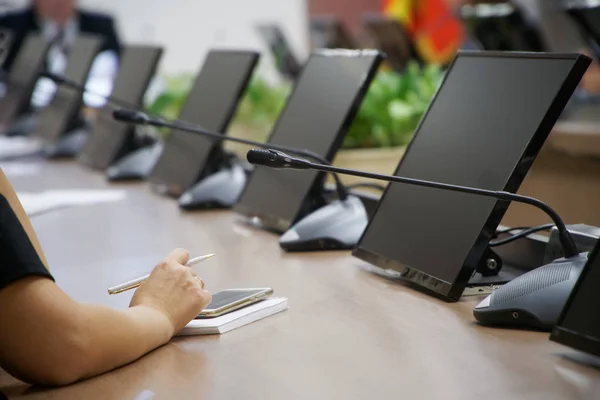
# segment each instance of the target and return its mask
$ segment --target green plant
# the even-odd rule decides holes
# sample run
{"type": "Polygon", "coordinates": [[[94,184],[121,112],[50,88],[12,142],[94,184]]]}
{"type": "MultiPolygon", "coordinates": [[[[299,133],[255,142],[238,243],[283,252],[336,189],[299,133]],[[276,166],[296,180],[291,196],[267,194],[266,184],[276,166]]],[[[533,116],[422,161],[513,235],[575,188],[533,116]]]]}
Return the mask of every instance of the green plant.
{"type": "Polygon", "coordinates": [[[285,83],[276,85],[270,84],[259,76],[255,75],[251,80],[244,95],[241,100],[233,122],[236,123],[258,125],[268,132],[278,117],[285,103],[290,92],[291,86],[289,83],[285,83]]]}
{"type": "Polygon", "coordinates": [[[386,70],[379,71],[368,90],[342,146],[347,149],[358,148],[388,147],[405,145],[409,142],[422,116],[426,110],[441,81],[442,72],[438,65],[427,65],[422,68],[415,62],[410,62],[402,73],[386,70]]]}
{"type": "Polygon", "coordinates": [[[187,74],[183,74],[163,77],[164,88],[157,98],[152,101],[146,108],[147,112],[152,114],[159,115],[166,119],[177,119],[183,107],[185,101],[190,91],[193,84],[194,78],[193,74],[187,74]]]}

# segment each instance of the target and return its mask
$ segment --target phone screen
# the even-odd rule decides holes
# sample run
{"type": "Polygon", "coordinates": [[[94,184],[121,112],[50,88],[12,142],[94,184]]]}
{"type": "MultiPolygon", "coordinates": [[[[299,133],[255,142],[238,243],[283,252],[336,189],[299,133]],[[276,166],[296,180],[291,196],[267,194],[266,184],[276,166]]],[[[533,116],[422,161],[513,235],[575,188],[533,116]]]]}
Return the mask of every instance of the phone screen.
{"type": "Polygon", "coordinates": [[[231,304],[239,301],[256,295],[262,293],[267,293],[268,289],[261,288],[261,289],[233,290],[227,290],[219,292],[213,295],[211,303],[205,308],[203,312],[209,312],[217,310],[231,304]]]}

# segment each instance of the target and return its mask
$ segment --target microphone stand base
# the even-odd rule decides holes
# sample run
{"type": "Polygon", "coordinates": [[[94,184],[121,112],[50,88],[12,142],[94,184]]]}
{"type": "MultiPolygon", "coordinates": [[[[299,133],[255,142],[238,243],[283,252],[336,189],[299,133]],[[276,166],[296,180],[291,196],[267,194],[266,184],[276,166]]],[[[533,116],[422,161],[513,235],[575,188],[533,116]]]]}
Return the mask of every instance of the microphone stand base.
{"type": "Polygon", "coordinates": [[[355,247],[367,226],[368,222],[368,215],[364,205],[360,198],[351,194],[345,201],[337,200],[309,214],[298,222],[280,237],[279,243],[281,248],[289,252],[312,251],[349,250],[355,247]]]}
{"type": "Polygon", "coordinates": [[[582,253],[576,257],[562,258],[526,273],[497,289],[476,306],[473,312],[475,319],[483,325],[523,329],[549,331],[556,325],[561,312],[569,297],[587,261],[587,253],[582,253]]]}
{"type": "Polygon", "coordinates": [[[109,167],[105,172],[109,181],[122,181],[143,180],[147,178],[158,161],[162,153],[164,146],[162,142],[157,142],[152,145],[143,147],[128,154],[109,167]]]}
{"type": "Polygon", "coordinates": [[[81,127],[73,130],[62,135],[57,142],[46,146],[43,151],[44,155],[48,158],[54,159],[57,158],[71,158],[76,156],[81,151],[87,140],[90,132],[88,127],[81,127]]]}
{"type": "Polygon", "coordinates": [[[19,136],[28,136],[37,129],[38,123],[38,117],[37,113],[31,112],[23,115],[17,118],[6,130],[3,134],[8,137],[19,136]]]}
{"type": "Polygon", "coordinates": [[[213,174],[200,181],[189,189],[179,198],[178,202],[180,208],[185,210],[206,209],[220,209],[233,207],[237,202],[241,194],[245,187],[247,179],[247,173],[243,166],[235,161],[232,165],[213,174]]]}

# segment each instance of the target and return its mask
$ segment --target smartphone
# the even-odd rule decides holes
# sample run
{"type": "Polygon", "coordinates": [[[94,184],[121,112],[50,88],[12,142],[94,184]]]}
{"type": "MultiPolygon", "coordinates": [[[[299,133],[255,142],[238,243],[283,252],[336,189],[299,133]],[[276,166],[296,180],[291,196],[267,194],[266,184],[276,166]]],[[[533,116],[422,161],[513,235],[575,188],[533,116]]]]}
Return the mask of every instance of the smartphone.
{"type": "Polygon", "coordinates": [[[213,294],[211,303],[195,318],[197,319],[217,317],[238,309],[242,308],[260,301],[273,294],[273,290],[270,288],[249,288],[247,289],[229,289],[213,294]]]}

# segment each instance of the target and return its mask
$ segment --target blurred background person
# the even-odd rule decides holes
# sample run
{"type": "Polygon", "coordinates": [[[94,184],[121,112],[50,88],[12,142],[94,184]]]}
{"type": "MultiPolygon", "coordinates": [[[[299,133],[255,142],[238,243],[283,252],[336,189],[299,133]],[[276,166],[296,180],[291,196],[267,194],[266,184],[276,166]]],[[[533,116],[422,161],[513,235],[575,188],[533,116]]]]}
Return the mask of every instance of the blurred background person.
{"type": "MultiPolygon", "coordinates": [[[[35,33],[40,34],[51,44],[46,67],[50,71],[57,74],[62,74],[66,66],[66,58],[78,35],[85,34],[100,36],[103,40],[103,45],[93,64],[86,87],[95,94],[88,93],[84,94],[84,103],[88,106],[95,108],[102,107],[105,103],[104,97],[110,95],[114,78],[117,72],[121,45],[115,26],[114,19],[109,15],[86,11],[78,8],[76,0],[31,0],[29,6],[24,9],[8,12],[0,17],[0,27],[11,30],[14,36],[13,44],[3,67],[5,71],[9,71],[27,35],[35,33]]],[[[40,78],[32,99],[32,105],[36,108],[41,108],[48,104],[56,91],[56,84],[48,79],[40,78]]]]}

